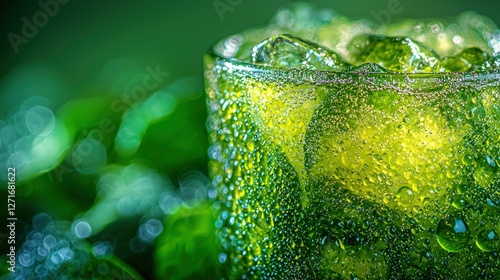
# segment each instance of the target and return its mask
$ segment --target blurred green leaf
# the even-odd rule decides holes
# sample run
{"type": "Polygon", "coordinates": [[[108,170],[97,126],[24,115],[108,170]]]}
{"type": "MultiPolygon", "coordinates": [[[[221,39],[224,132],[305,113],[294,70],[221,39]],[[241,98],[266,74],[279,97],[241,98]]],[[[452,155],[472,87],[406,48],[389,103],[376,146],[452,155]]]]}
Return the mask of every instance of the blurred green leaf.
{"type": "Polygon", "coordinates": [[[157,249],[155,253],[155,275],[157,279],[220,279],[218,256],[219,252],[215,224],[216,220],[213,207],[211,203],[207,201],[194,208],[187,209],[182,207],[174,214],[165,218],[163,233],[158,238],[157,249]]]}
{"type": "Polygon", "coordinates": [[[165,171],[170,176],[175,177],[180,171],[188,166],[193,167],[205,172],[208,159],[207,153],[208,143],[208,138],[204,122],[199,120],[205,118],[206,114],[206,107],[204,99],[199,98],[197,99],[178,103],[177,107],[170,117],[161,120],[151,125],[145,134],[140,147],[135,156],[141,158],[150,160],[157,170],[165,171]]]}
{"type": "Polygon", "coordinates": [[[102,96],[97,97],[73,100],[68,102],[59,109],[57,114],[64,122],[71,137],[74,137],[78,131],[87,128],[92,128],[96,127],[104,131],[105,133],[109,131],[113,132],[117,129],[111,121],[110,117],[116,117],[113,111],[112,101],[109,96],[102,95],[102,96]]]}
{"type": "MultiPolygon", "coordinates": [[[[106,263],[110,268],[110,275],[101,278],[103,279],[108,279],[111,275],[112,279],[131,280],[138,280],[143,279],[133,268],[119,258],[114,256],[110,256],[105,258],[100,261],[100,263],[106,263]]],[[[96,277],[91,279],[97,279],[96,277]]]]}

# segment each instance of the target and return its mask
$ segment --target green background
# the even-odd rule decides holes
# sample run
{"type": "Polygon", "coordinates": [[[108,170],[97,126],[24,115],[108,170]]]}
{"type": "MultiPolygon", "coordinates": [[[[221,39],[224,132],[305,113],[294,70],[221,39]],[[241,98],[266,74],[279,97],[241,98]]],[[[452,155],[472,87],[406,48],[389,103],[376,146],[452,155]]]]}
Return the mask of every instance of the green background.
{"type": "MultiPolygon", "coordinates": [[[[18,237],[22,238],[30,230],[31,220],[37,213],[47,213],[58,221],[73,221],[85,213],[94,220],[103,215],[95,210],[98,205],[102,211],[110,211],[115,206],[111,200],[101,197],[96,187],[105,174],[128,172],[138,176],[154,174],[163,176],[165,182],[170,182],[170,191],[184,203],[177,208],[158,212],[147,210],[126,216],[111,217],[99,223],[103,228],[94,231],[87,241],[94,246],[103,240],[112,240],[113,254],[127,263],[144,278],[163,277],[177,278],[216,277],[217,251],[213,235],[206,235],[214,230],[214,220],[207,195],[183,197],[182,186],[193,180],[201,190],[211,191],[206,179],[208,142],[205,130],[206,109],[203,94],[203,73],[202,56],[217,40],[246,28],[266,24],[277,8],[295,1],[277,0],[222,0],[218,2],[230,6],[229,10],[218,13],[214,5],[218,1],[84,1],[72,0],[59,7],[59,11],[24,44],[15,52],[8,38],[9,33],[22,34],[23,17],[30,19],[41,9],[37,1],[24,0],[13,3],[1,3],[0,46],[0,119],[8,124],[24,102],[35,95],[45,98],[42,103],[67,125],[70,131],[66,146],[71,146],[86,137],[88,131],[98,128],[102,119],[109,120],[109,132],[103,141],[106,167],[89,173],[78,169],[59,174],[56,168],[36,172],[29,178],[18,178],[17,197],[18,237]],[[152,97],[159,90],[174,96],[173,107],[159,108],[166,113],[158,115],[142,126],[135,124],[132,129],[144,129],[139,148],[131,152],[117,151],[113,144],[118,128],[124,123],[124,110],[113,110],[113,102],[118,99],[129,108],[135,103],[153,100],[137,110],[136,119],[142,119],[149,110],[148,106],[166,99],[152,97]],[[140,250],[133,252],[127,247],[145,221],[153,218],[163,221],[163,233],[153,241],[144,243],[140,250]],[[168,74],[157,86],[139,98],[123,100],[130,87],[137,85],[150,70],[157,68],[168,74]],[[137,168],[137,162],[147,167],[148,172],[137,168]]],[[[308,1],[320,7],[330,8],[349,16],[373,19],[373,14],[385,9],[394,1],[401,3],[402,11],[392,17],[440,17],[454,15],[463,11],[472,10],[489,17],[500,25],[500,2],[483,0],[469,1],[422,1],[412,0],[374,1],[365,0],[343,1],[308,1]]],[[[4,139],[0,146],[3,160],[8,157],[4,139]]],[[[5,239],[1,238],[0,245],[2,257],[7,250],[5,239]]],[[[1,190],[3,210],[7,193],[4,186],[1,190]]],[[[87,165],[93,166],[102,162],[87,159],[87,165]]],[[[59,167],[65,160],[60,159],[54,162],[59,167]]],[[[124,270],[128,269],[126,264],[117,264],[124,270]]],[[[69,152],[61,151],[63,157],[69,152]]]]}

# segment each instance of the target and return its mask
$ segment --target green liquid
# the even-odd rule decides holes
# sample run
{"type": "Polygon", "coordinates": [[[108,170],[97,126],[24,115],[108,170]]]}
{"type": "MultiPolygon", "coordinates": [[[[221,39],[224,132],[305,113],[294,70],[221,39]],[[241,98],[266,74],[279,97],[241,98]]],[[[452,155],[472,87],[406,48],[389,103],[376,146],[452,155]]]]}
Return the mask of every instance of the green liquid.
{"type": "MultiPolygon", "coordinates": [[[[302,55],[291,56],[286,52],[296,47],[292,44],[283,49],[287,59],[299,66],[292,68],[250,64],[210,55],[205,56],[207,100],[209,114],[208,127],[210,135],[210,174],[218,192],[218,233],[226,279],[497,279],[500,275],[500,170],[500,74],[497,68],[481,72],[426,74],[428,65],[418,74],[381,72],[379,66],[369,64],[346,71],[316,71],[316,66],[302,65],[302,55]]],[[[435,63],[463,69],[467,61],[458,59],[462,54],[435,63]]],[[[259,53],[258,59],[274,64],[273,51],[259,53]]],[[[323,54],[321,47],[315,46],[315,65],[326,65],[316,60],[323,54]]],[[[476,51],[469,51],[478,63],[484,63],[476,51]]],[[[274,49],[275,40],[260,44],[274,49]]],[[[301,41],[297,48],[303,48],[305,43],[301,41]]],[[[366,57],[377,58],[373,53],[366,57]]]]}

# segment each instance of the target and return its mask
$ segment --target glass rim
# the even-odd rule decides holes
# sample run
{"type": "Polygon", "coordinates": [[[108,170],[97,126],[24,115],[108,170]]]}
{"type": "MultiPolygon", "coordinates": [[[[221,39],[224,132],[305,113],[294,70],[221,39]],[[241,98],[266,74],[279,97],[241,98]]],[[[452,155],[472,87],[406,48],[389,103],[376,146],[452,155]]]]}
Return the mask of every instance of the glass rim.
{"type": "Polygon", "coordinates": [[[433,78],[444,77],[470,80],[472,79],[476,80],[481,79],[494,80],[496,79],[500,81],[500,67],[495,68],[487,71],[472,71],[450,72],[438,72],[418,73],[396,72],[386,70],[389,72],[372,72],[362,71],[358,72],[341,70],[342,71],[326,70],[319,70],[302,67],[282,67],[263,64],[258,64],[246,61],[230,56],[226,56],[222,54],[223,44],[231,38],[235,36],[243,36],[243,38],[248,31],[262,30],[264,27],[255,27],[226,37],[218,41],[209,48],[205,55],[208,55],[224,63],[228,63],[234,67],[240,69],[244,69],[262,72],[274,72],[281,71],[285,72],[292,71],[297,71],[312,74],[317,73],[321,73],[333,75],[358,75],[380,77],[389,77],[422,78],[433,78]]]}
{"type": "Polygon", "coordinates": [[[443,77],[474,76],[475,79],[482,78],[494,79],[495,78],[500,79],[500,68],[489,71],[473,71],[451,72],[438,72],[418,73],[396,72],[388,71],[390,72],[367,72],[363,71],[357,72],[344,71],[322,70],[311,69],[303,67],[280,67],[263,64],[257,64],[230,57],[224,56],[216,52],[215,47],[219,44],[217,43],[210,48],[209,51],[205,54],[222,62],[231,64],[233,68],[253,70],[261,72],[294,71],[298,71],[308,73],[321,73],[345,75],[359,75],[382,76],[390,76],[394,77],[398,76],[405,77],[443,77]]]}
{"type": "Polygon", "coordinates": [[[240,77],[267,83],[293,84],[295,85],[308,84],[316,86],[326,86],[330,85],[338,87],[351,84],[356,84],[361,88],[366,88],[372,90],[390,90],[401,94],[420,95],[425,95],[437,93],[441,95],[454,94],[458,91],[472,89],[480,89],[484,87],[500,87],[500,68],[492,72],[455,72],[433,73],[411,73],[393,72],[383,73],[330,71],[309,69],[302,67],[278,67],[255,64],[224,56],[215,51],[219,41],[204,55],[204,66],[206,70],[219,67],[225,72],[240,77]]]}

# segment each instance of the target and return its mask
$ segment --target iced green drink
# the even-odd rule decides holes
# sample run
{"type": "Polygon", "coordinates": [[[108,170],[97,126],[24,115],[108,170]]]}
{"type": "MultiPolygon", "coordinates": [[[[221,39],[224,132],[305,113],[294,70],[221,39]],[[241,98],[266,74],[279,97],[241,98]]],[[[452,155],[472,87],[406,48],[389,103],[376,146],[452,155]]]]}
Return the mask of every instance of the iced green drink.
{"type": "Polygon", "coordinates": [[[221,242],[219,260],[223,266],[226,279],[500,279],[500,55],[500,32],[492,21],[474,13],[466,13],[448,19],[400,20],[381,26],[367,20],[353,20],[332,12],[299,3],[279,11],[268,26],[243,32],[220,41],[205,58],[205,71],[208,111],[210,174],[217,191],[217,234],[221,242]]]}

